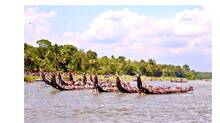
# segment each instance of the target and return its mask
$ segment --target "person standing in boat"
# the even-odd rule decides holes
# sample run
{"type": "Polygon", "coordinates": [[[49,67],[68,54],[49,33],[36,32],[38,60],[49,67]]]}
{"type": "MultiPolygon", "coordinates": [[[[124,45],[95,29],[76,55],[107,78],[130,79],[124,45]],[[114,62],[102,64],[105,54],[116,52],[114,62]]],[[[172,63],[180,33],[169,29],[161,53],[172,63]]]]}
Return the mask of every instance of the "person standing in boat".
{"type": "Polygon", "coordinates": [[[98,88],[98,79],[96,74],[92,74],[94,75],[90,75],[90,80],[91,80],[93,84],[93,88],[92,93],[94,94],[98,94],[99,93],[98,88]]]}
{"type": "Polygon", "coordinates": [[[95,76],[93,78],[94,88],[97,89],[98,87],[98,78],[96,74],[92,76],[95,76]]]}
{"type": "Polygon", "coordinates": [[[86,74],[84,72],[83,75],[82,81],[85,86],[87,82],[86,74]]]}

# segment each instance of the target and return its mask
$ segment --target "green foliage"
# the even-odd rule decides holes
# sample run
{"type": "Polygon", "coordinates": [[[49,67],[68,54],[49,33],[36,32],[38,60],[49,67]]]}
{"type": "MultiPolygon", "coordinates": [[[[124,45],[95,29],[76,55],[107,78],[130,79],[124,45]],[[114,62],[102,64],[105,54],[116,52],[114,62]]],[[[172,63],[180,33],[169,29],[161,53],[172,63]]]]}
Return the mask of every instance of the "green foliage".
{"type": "Polygon", "coordinates": [[[185,72],[186,79],[192,80],[196,79],[196,73],[195,73],[191,71],[186,71],[188,72],[185,72]]]}
{"type": "Polygon", "coordinates": [[[196,75],[198,79],[212,79],[212,73],[210,72],[197,72],[196,75]]]}
{"type": "Polygon", "coordinates": [[[32,82],[40,78],[41,77],[36,76],[32,76],[28,75],[26,76],[24,76],[24,81],[28,82],[32,82]]]}
{"type": "Polygon", "coordinates": [[[36,43],[40,46],[38,47],[43,47],[47,48],[47,47],[51,46],[51,42],[47,40],[43,39],[40,40],[39,39],[36,43]]]}
{"type": "Polygon", "coordinates": [[[56,44],[52,45],[50,41],[43,39],[38,41],[37,40],[38,47],[34,47],[26,43],[24,45],[24,61],[25,71],[32,71],[30,72],[39,71],[48,71],[46,72],[55,71],[72,72],[81,73],[85,72],[89,73],[106,74],[113,74],[117,73],[123,75],[123,74],[130,75],[134,75],[138,73],[148,76],[153,77],[178,77],[190,79],[196,79],[197,75],[195,71],[189,69],[191,68],[186,64],[182,66],[178,66],[162,64],[158,64],[154,59],[136,61],[132,61],[123,56],[116,57],[112,55],[110,58],[106,56],[99,58],[95,51],[89,50],[86,52],[72,45],[58,45],[56,44]]]}

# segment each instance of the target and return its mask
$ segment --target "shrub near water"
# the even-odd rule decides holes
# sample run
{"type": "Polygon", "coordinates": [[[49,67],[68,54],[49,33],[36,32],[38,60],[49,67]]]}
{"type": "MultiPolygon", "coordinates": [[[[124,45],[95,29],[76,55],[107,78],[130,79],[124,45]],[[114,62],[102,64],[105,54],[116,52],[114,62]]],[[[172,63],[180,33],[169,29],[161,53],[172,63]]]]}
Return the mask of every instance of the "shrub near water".
{"type": "Polygon", "coordinates": [[[26,75],[28,76],[24,76],[24,81],[28,82],[32,82],[40,78],[38,76],[34,76],[26,75]]]}

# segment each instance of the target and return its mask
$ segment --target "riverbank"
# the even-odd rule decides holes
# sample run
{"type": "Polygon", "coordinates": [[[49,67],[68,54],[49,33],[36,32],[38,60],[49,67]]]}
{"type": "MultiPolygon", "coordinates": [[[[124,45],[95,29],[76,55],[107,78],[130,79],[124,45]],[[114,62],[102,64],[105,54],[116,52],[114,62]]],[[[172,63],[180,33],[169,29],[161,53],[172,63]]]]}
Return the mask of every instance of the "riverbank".
{"type": "Polygon", "coordinates": [[[33,82],[38,80],[42,80],[41,76],[37,76],[29,75],[25,75],[24,77],[24,81],[28,83],[33,83],[33,82]]]}

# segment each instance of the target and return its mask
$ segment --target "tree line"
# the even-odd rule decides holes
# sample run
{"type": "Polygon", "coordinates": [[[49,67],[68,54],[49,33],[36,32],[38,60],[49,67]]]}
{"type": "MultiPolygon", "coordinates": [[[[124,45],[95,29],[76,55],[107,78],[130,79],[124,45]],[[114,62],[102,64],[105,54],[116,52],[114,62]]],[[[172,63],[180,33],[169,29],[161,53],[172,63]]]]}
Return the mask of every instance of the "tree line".
{"type": "Polygon", "coordinates": [[[114,74],[116,73],[121,74],[134,75],[137,73],[148,76],[156,77],[167,76],[186,78],[191,80],[196,79],[196,71],[190,69],[189,65],[186,64],[181,66],[177,66],[169,64],[159,64],[154,60],[152,59],[136,61],[136,60],[132,61],[123,56],[116,57],[113,55],[110,57],[105,56],[98,58],[96,52],[91,50],[85,51],[74,46],[69,44],[65,45],[52,44],[49,40],[41,39],[36,42],[38,46],[36,47],[26,43],[24,43],[24,72],[37,72],[41,71],[50,72],[58,71],[79,73],[80,74],[84,72],[88,73],[107,74],[114,74]]]}
{"type": "Polygon", "coordinates": [[[199,80],[206,79],[212,79],[212,73],[210,72],[197,72],[196,75],[197,75],[197,79],[201,79],[199,80]]]}

